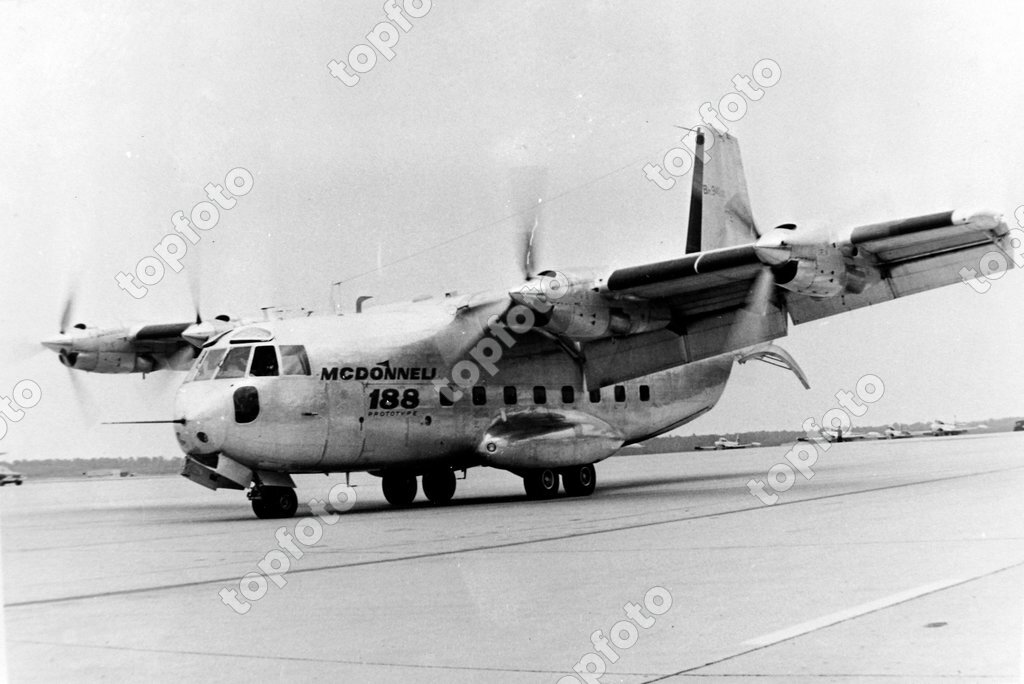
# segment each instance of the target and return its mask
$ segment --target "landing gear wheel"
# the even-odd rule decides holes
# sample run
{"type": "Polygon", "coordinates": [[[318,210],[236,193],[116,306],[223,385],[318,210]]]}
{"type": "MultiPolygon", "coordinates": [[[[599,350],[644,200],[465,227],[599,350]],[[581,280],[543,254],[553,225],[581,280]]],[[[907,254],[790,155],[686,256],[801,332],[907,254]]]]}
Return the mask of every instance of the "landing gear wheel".
{"type": "Polygon", "coordinates": [[[527,471],[523,476],[524,488],[528,497],[532,499],[549,499],[557,496],[559,485],[559,479],[558,475],[553,469],[546,468],[527,471]]]}
{"type": "Polygon", "coordinates": [[[259,519],[289,518],[293,516],[297,509],[297,497],[293,488],[286,487],[260,487],[251,497],[253,510],[259,519]]]}
{"type": "Polygon", "coordinates": [[[415,475],[399,474],[385,474],[382,478],[382,490],[387,501],[394,506],[407,506],[412,503],[416,496],[417,490],[417,483],[415,475]]]}
{"type": "Polygon", "coordinates": [[[434,504],[444,504],[449,502],[452,498],[456,489],[456,480],[455,473],[449,468],[445,468],[425,473],[422,477],[422,485],[423,493],[430,502],[434,504]]]}
{"type": "Polygon", "coordinates": [[[588,496],[594,492],[596,484],[596,473],[593,465],[584,465],[567,468],[561,471],[563,486],[567,495],[572,496],[588,496]]]}

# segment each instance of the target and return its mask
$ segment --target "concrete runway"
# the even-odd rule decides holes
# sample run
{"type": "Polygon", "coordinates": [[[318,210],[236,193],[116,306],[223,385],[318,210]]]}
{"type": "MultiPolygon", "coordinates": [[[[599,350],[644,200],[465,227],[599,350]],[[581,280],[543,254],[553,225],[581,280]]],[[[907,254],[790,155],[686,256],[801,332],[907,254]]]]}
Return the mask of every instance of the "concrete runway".
{"type": "MultiPolygon", "coordinates": [[[[298,560],[241,616],[220,599],[221,588],[234,588],[277,545],[275,529],[295,533],[308,508],[289,521],[258,521],[241,492],[211,492],[180,478],[28,483],[0,491],[7,655],[10,681],[307,681],[569,682],[575,664],[606,671],[599,682],[726,681],[1012,682],[1020,680],[1024,602],[1024,433],[836,444],[771,507],[748,493],[748,479],[763,479],[789,448],[614,458],[598,465],[598,491],[590,498],[526,502],[519,479],[501,471],[471,469],[451,506],[393,510],[384,502],[377,478],[354,474],[359,499],[298,560]],[[602,656],[591,642],[592,632],[608,634],[619,631],[602,656]],[[627,603],[641,605],[640,626],[625,627],[627,603]]],[[[300,501],[325,496],[337,478],[299,477],[300,501]]]]}

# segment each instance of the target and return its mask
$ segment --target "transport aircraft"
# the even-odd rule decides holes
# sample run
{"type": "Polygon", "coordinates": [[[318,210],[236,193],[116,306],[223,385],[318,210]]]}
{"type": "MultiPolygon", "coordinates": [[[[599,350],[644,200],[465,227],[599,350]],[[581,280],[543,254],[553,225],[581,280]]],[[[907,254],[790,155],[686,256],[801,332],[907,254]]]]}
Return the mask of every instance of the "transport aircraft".
{"type": "MultiPolygon", "coordinates": [[[[817,433],[828,442],[832,443],[839,442],[848,442],[868,440],[877,440],[886,438],[886,435],[876,431],[872,431],[865,433],[857,433],[850,431],[844,432],[842,428],[823,428],[817,433]]],[[[815,441],[816,438],[806,437],[801,437],[796,441],[815,441]]]]}
{"type": "Polygon", "coordinates": [[[937,419],[930,424],[930,431],[921,434],[929,434],[935,436],[952,436],[964,434],[967,432],[987,427],[986,425],[967,426],[957,425],[956,422],[948,423],[937,419]]]}
{"type": "Polygon", "coordinates": [[[503,469],[521,478],[529,498],[590,495],[596,488],[595,465],[624,447],[670,431],[710,411],[720,398],[735,364],[758,360],[790,370],[808,387],[798,363],[774,342],[794,326],[961,281],[960,268],[977,264],[992,250],[1010,251],[1009,228],[999,212],[951,211],[855,226],[784,224],[765,230],[753,220],[737,139],[713,129],[702,129],[696,136],[685,253],[669,260],[613,269],[591,268],[535,271],[531,264],[533,238],[541,209],[535,198],[521,218],[523,279],[511,289],[379,306],[355,315],[318,315],[194,329],[202,322],[142,328],[121,340],[114,351],[88,350],[75,331],[45,342],[69,367],[104,372],[138,372],[192,365],[176,397],[171,423],[185,458],[182,475],[211,489],[246,489],[257,517],[291,517],[298,509],[292,474],[368,472],[381,478],[384,497],[396,507],[412,503],[420,486],[428,501],[441,505],[454,497],[458,473],[479,466],[503,469]]]}
{"type": "Polygon", "coordinates": [[[696,450],[724,450],[750,448],[760,446],[760,442],[741,443],[737,440],[730,440],[724,436],[718,438],[713,444],[697,446],[696,450]]]}

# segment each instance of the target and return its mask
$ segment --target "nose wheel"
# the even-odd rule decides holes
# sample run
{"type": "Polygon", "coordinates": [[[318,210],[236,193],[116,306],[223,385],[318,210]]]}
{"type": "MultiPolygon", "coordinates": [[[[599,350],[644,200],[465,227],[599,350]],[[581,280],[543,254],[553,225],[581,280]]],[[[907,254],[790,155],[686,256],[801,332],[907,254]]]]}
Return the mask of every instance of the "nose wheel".
{"type": "Polygon", "coordinates": [[[286,487],[258,486],[249,491],[248,496],[251,500],[253,510],[257,517],[262,519],[291,518],[297,510],[297,497],[293,488],[286,487]]]}

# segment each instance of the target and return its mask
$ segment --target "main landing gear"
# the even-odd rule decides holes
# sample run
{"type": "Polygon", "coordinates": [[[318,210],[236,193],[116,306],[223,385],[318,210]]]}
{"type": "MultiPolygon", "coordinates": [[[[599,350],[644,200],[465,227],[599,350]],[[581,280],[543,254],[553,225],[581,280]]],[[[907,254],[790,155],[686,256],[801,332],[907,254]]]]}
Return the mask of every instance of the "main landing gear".
{"type": "MultiPolygon", "coordinates": [[[[550,499],[558,496],[560,479],[566,495],[574,497],[592,495],[596,486],[596,474],[593,463],[563,468],[540,468],[517,472],[523,479],[524,488],[529,498],[539,500],[550,499]]],[[[382,473],[382,490],[387,501],[395,507],[408,507],[416,498],[418,491],[417,475],[408,472],[392,471],[382,473]]],[[[422,489],[427,500],[436,505],[446,504],[452,499],[456,490],[456,475],[450,467],[441,467],[422,474],[422,489]]]]}
{"type": "Polygon", "coordinates": [[[289,518],[295,514],[298,504],[295,490],[289,487],[269,486],[258,485],[253,487],[248,493],[247,497],[251,500],[253,510],[257,517],[262,519],[289,518]]]}
{"type": "Polygon", "coordinates": [[[571,497],[588,497],[594,493],[594,488],[597,484],[597,475],[592,464],[581,466],[572,466],[568,468],[538,468],[522,473],[522,485],[530,499],[552,499],[558,496],[558,476],[561,475],[562,485],[565,489],[565,494],[571,497]]]}
{"type": "Polygon", "coordinates": [[[557,496],[559,487],[559,474],[567,496],[588,496],[594,492],[596,485],[596,473],[593,465],[588,464],[555,470],[549,468],[533,469],[522,473],[524,488],[528,497],[532,499],[549,499],[557,496]]]}
{"type": "MultiPolygon", "coordinates": [[[[442,467],[423,474],[422,479],[423,492],[428,501],[435,504],[446,504],[453,498],[456,488],[456,479],[454,471],[450,468],[442,467]]],[[[398,472],[382,474],[382,487],[385,498],[390,503],[395,506],[401,507],[410,505],[416,497],[417,491],[417,478],[413,474],[398,472]]]]}

